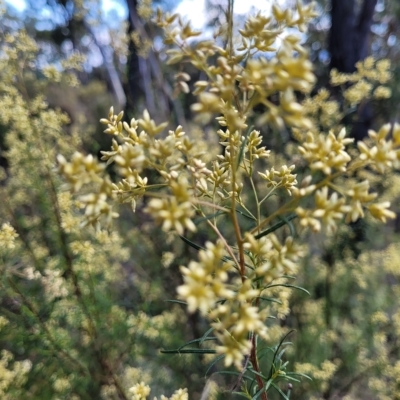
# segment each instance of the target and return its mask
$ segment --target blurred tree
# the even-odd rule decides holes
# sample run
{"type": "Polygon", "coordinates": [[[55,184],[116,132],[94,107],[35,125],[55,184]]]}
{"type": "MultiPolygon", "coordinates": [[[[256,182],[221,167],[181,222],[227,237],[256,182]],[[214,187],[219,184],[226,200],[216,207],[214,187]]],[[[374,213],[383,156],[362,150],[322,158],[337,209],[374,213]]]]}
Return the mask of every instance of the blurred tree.
{"type": "MultiPolygon", "coordinates": [[[[145,108],[153,115],[157,121],[164,121],[170,119],[172,113],[177,123],[181,125],[185,125],[185,118],[182,106],[175,98],[172,87],[165,75],[169,75],[162,69],[166,67],[161,65],[158,52],[152,44],[156,41],[162,41],[160,33],[150,19],[153,11],[150,4],[146,1],[126,0],[126,4],[128,9],[128,30],[129,50],[127,70],[127,89],[128,97],[126,111],[129,116],[136,114],[145,108]]],[[[171,4],[167,2],[155,1],[153,5],[158,6],[163,5],[164,10],[170,8],[171,4]]]]}
{"type": "MultiPolygon", "coordinates": [[[[68,0],[26,0],[26,7],[18,12],[9,5],[8,12],[2,18],[1,25],[4,33],[12,32],[16,26],[22,26],[37,41],[40,51],[38,59],[41,66],[54,64],[61,70],[61,60],[76,54],[80,54],[86,59],[83,70],[78,72],[79,84],[74,87],[49,83],[44,78],[37,70],[37,79],[47,86],[45,90],[47,101],[52,108],[60,108],[69,115],[72,122],[80,121],[82,125],[87,122],[94,128],[97,134],[88,141],[89,136],[84,137],[86,148],[89,152],[96,152],[108,144],[107,140],[102,133],[102,128],[99,120],[107,111],[111,103],[123,108],[126,102],[126,97],[123,85],[123,74],[125,67],[126,50],[125,41],[125,32],[121,26],[122,16],[117,18],[111,14],[107,14],[102,7],[101,2],[90,0],[79,2],[68,0]]],[[[118,10],[122,13],[123,7],[118,10]]]]}
{"type": "Polygon", "coordinates": [[[365,58],[368,54],[368,47],[373,16],[377,0],[364,0],[359,8],[358,14],[356,11],[356,0],[331,0],[331,26],[329,38],[329,50],[331,58],[330,63],[330,69],[335,68],[342,72],[351,73],[356,70],[355,64],[359,61],[365,58]]]}
{"type": "MultiPolygon", "coordinates": [[[[398,64],[399,56],[398,44],[400,39],[400,3],[389,0],[366,0],[362,1],[326,0],[318,0],[320,14],[311,25],[307,39],[318,79],[317,88],[327,87],[329,70],[335,68],[341,72],[347,73],[355,71],[355,64],[370,54],[377,59],[387,58],[392,61],[393,73],[392,98],[378,105],[365,103],[357,109],[357,120],[354,122],[351,135],[357,139],[364,137],[374,122],[380,123],[383,119],[392,120],[398,114],[400,95],[399,86],[400,76],[398,64]]],[[[341,98],[339,93],[335,93],[337,98],[341,98]]]]}
{"type": "MultiPolygon", "coordinates": [[[[331,26],[329,38],[330,68],[336,68],[339,72],[350,73],[356,71],[356,63],[361,60],[365,59],[368,54],[368,47],[372,22],[375,8],[378,0],[364,0],[361,5],[358,7],[355,0],[331,0],[331,26]],[[357,13],[356,8],[359,8],[357,13]]],[[[368,131],[371,127],[373,116],[372,107],[370,102],[364,102],[358,107],[357,116],[353,124],[352,131],[352,135],[357,141],[367,136],[368,131]]]]}
{"type": "Polygon", "coordinates": [[[88,72],[95,66],[102,66],[104,76],[119,105],[124,106],[126,99],[118,69],[115,65],[115,59],[111,47],[106,45],[100,36],[110,36],[110,28],[106,18],[102,14],[101,3],[93,0],[88,0],[80,4],[71,0],[28,0],[28,6],[25,12],[27,18],[25,23],[32,26],[35,30],[35,34],[38,40],[50,47],[53,52],[65,55],[73,51],[78,51],[88,57],[88,63],[86,71],[80,78],[87,83],[89,79],[88,72]]]}
{"type": "MultiPolygon", "coordinates": [[[[333,400],[347,398],[379,399],[392,398],[398,389],[388,376],[398,358],[398,339],[390,323],[396,319],[384,318],[393,312],[398,282],[391,271],[392,265],[383,266],[379,256],[395,259],[375,251],[387,247],[386,235],[368,222],[358,221],[335,235],[334,239],[320,238],[309,239],[319,243],[304,264],[301,281],[311,293],[311,298],[295,292],[292,299],[293,313],[288,322],[289,326],[297,330],[293,360],[298,361],[303,359],[305,363],[300,370],[313,376],[314,381],[294,390],[295,398],[321,398],[333,400]],[[376,320],[378,314],[386,322],[379,325],[376,320]],[[378,338],[385,338],[384,345],[379,344],[378,338]]],[[[388,58],[392,64],[393,77],[391,86],[392,98],[382,101],[364,102],[342,122],[348,127],[352,127],[351,134],[357,141],[366,136],[369,129],[379,126],[383,120],[395,121],[399,113],[400,87],[399,60],[399,30],[400,3],[389,0],[365,0],[361,1],[323,0],[319,2],[321,15],[314,20],[307,39],[318,78],[316,89],[328,87],[329,71],[334,68],[343,73],[356,72],[356,63],[371,55],[376,59],[388,58]]],[[[389,182],[397,177],[386,177],[384,182],[379,182],[379,177],[374,177],[381,189],[398,186],[389,182]]],[[[336,99],[343,102],[342,94],[333,88],[336,99]]],[[[398,202],[397,193],[392,199],[392,203],[398,202]]]]}

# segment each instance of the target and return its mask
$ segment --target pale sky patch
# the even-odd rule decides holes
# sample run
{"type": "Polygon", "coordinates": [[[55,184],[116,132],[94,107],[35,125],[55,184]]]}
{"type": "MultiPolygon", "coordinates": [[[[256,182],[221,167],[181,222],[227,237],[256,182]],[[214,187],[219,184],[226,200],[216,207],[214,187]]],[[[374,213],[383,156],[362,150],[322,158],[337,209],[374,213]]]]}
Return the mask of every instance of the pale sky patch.
{"type": "Polygon", "coordinates": [[[17,11],[21,12],[25,10],[27,6],[25,1],[23,0],[5,0],[5,2],[16,9],[17,9],[17,11]]]}
{"type": "MultiPolygon", "coordinates": [[[[178,13],[186,20],[190,21],[193,28],[200,30],[203,29],[207,22],[206,5],[206,0],[183,0],[173,9],[173,13],[178,13]]],[[[270,15],[272,2],[268,0],[234,0],[234,13],[241,15],[255,14],[260,11],[262,13],[266,15],[270,15]]],[[[287,0],[276,0],[276,3],[281,5],[289,2],[287,0]]],[[[220,0],[219,3],[227,7],[228,0],[220,0]]]]}

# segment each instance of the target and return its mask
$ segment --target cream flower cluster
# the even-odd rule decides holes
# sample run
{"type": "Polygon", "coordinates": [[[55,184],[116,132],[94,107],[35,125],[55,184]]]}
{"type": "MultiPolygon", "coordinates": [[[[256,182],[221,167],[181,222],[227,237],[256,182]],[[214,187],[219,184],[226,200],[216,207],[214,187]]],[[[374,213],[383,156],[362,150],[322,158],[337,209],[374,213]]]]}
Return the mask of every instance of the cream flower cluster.
{"type": "Polygon", "coordinates": [[[345,146],[354,141],[350,138],[345,138],[346,134],[345,129],[342,129],[337,136],[331,131],[327,136],[323,134],[315,135],[310,131],[307,135],[307,139],[305,143],[299,147],[299,151],[308,163],[312,170],[321,170],[326,175],[330,175],[333,170],[345,171],[347,165],[351,159],[349,155],[345,150],[345,146]]]}
{"type": "Polygon", "coordinates": [[[7,249],[11,249],[15,248],[15,239],[19,236],[16,232],[14,228],[8,223],[3,223],[0,230],[0,247],[3,248],[7,249]]]}
{"type": "Polygon", "coordinates": [[[372,97],[377,99],[388,98],[391,96],[391,91],[389,87],[381,85],[386,84],[390,81],[392,75],[390,71],[390,62],[387,60],[381,60],[377,61],[371,56],[356,64],[357,72],[352,74],[339,73],[336,69],[331,70],[331,84],[335,86],[343,85],[347,83],[355,83],[344,91],[344,97],[350,106],[354,106],[372,97]]]}
{"type": "Polygon", "coordinates": [[[205,250],[199,250],[199,262],[191,261],[188,267],[181,267],[185,283],[177,288],[179,296],[188,303],[188,310],[192,312],[199,309],[202,314],[208,318],[221,345],[217,347],[217,351],[225,356],[225,366],[233,364],[239,369],[245,355],[251,351],[250,335],[255,334],[268,339],[268,333],[265,321],[269,314],[269,309],[261,309],[258,305],[260,298],[268,293],[268,286],[275,280],[284,275],[294,274],[297,270],[297,263],[302,254],[302,249],[294,243],[292,238],[287,238],[283,246],[274,234],[257,240],[252,234],[247,234],[244,246],[247,252],[248,264],[247,274],[250,279],[242,280],[237,278],[229,279],[234,269],[231,263],[221,261],[228,259],[221,241],[216,246],[208,242],[205,250]],[[263,283],[260,287],[252,283],[253,279],[263,283]]]}
{"type": "Polygon", "coordinates": [[[290,196],[292,193],[292,189],[297,186],[296,174],[291,174],[295,167],[295,165],[291,165],[290,167],[283,165],[277,172],[273,167],[265,172],[265,174],[258,172],[261,177],[268,182],[268,187],[275,187],[273,188],[284,187],[290,196]]]}
{"type": "MultiPolygon", "coordinates": [[[[370,166],[380,172],[398,166],[400,158],[397,148],[400,144],[400,130],[397,125],[392,130],[393,139],[387,139],[390,126],[376,133],[371,131],[369,141],[357,143],[359,153],[339,124],[343,111],[326,90],[320,90],[316,96],[309,97],[315,78],[308,56],[293,28],[303,30],[306,23],[315,15],[312,4],[305,6],[298,3],[294,12],[274,6],[271,16],[256,15],[248,18],[239,32],[241,45],[237,46],[230,31],[225,49],[208,40],[193,41],[200,33],[176,16],[158,12],[157,23],[165,32],[165,44],[172,47],[166,51],[169,65],[189,63],[200,72],[202,79],[191,83],[189,74],[181,70],[176,75],[175,92],[192,92],[196,99],[191,108],[200,124],[216,118],[220,127],[215,133],[221,147],[204,152],[201,144],[210,139],[205,135],[203,141],[193,140],[193,127],[189,125],[187,135],[181,126],[167,131],[167,122],[157,123],[145,109],[142,118],[124,122],[122,112],[115,115],[112,107],[108,116],[100,121],[106,126],[105,133],[113,137],[111,150],[102,152],[102,160],[109,164],[114,163],[121,180],[113,183],[93,159],[76,154],[70,163],[59,157],[59,170],[73,190],[86,186],[89,192],[79,200],[86,208],[86,219],[95,224],[104,213],[109,219],[115,215],[108,207],[110,199],[132,204],[134,210],[138,200],[145,196],[149,198],[144,209],[165,232],[177,232],[189,244],[184,232],[195,232],[199,223],[204,223],[204,234],[208,235],[204,247],[191,243],[198,250],[198,258],[181,267],[184,282],[178,289],[178,297],[186,302],[190,313],[199,310],[208,320],[217,339],[216,351],[224,356],[225,365],[241,369],[247,357],[257,369],[256,337],[268,338],[266,319],[276,311],[264,301],[270,294],[282,303],[278,316],[288,314],[288,276],[295,275],[304,250],[287,234],[278,235],[273,232],[285,223],[297,216],[301,225],[317,232],[323,229],[333,232],[341,220],[354,221],[363,216],[366,208],[374,218],[383,221],[394,216],[387,202],[375,202],[377,195],[370,189],[368,181],[356,182],[352,188],[345,187],[338,178],[355,176],[359,170],[370,166]],[[247,125],[252,118],[256,124],[291,128],[300,142],[298,150],[308,170],[300,185],[294,162],[263,166],[272,153],[264,147],[261,132],[247,125]],[[272,202],[266,207],[272,191],[282,187],[282,206],[272,202]],[[296,92],[302,92],[306,99],[302,102],[297,100],[296,92]],[[281,35],[286,28],[291,28],[291,35],[281,35]],[[262,108],[261,115],[256,115],[255,106],[262,108]],[[216,237],[212,243],[208,237],[216,237]]],[[[362,100],[361,94],[371,94],[376,82],[385,83],[390,76],[387,63],[368,61],[358,65],[358,81],[354,75],[342,76],[332,73],[333,84],[339,85],[343,82],[357,82],[344,93],[349,106],[362,100]]],[[[136,400],[149,395],[146,385],[139,384],[132,389],[136,400]]]]}
{"type": "Polygon", "coordinates": [[[299,146],[300,152],[307,162],[312,170],[320,170],[327,176],[323,180],[313,183],[311,176],[307,182],[308,190],[295,188],[294,192],[296,197],[300,198],[315,191],[314,208],[307,210],[300,206],[296,208],[296,212],[299,217],[302,226],[311,228],[316,233],[324,227],[328,232],[336,231],[337,223],[345,217],[346,222],[354,222],[359,218],[364,216],[364,209],[367,209],[374,218],[382,222],[395,218],[396,214],[389,210],[390,202],[373,203],[378,193],[369,192],[369,182],[365,180],[354,184],[351,189],[341,188],[332,183],[334,177],[344,173],[353,173],[367,166],[371,167],[381,174],[400,166],[400,125],[396,123],[392,126],[386,123],[378,132],[369,131],[369,138],[356,144],[359,150],[358,157],[351,157],[346,147],[354,140],[346,138],[344,127],[337,136],[331,131],[327,137],[322,134],[315,135],[309,131],[306,142],[299,146]],[[328,195],[331,188],[332,194],[328,195]]]}
{"type": "Polygon", "coordinates": [[[231,298],[234,293],[225,285],[228,278],[228,272],[231,267],[228,263],[220,263],[225,253],[223,245],[220,242],[216,245],[207,241],[205,250],[199,250],[199,262],[191,261],[188,267],[180,267],[184,278],[184,285],[179,286],[177,290],[180,297],[188,302],[188,308],[189,312],[193,312],[199,309],[203,315],[207,315],[210,310],[214,308],[217,300],[231,298]]]}
{"type": "MultiPolygon", "coordinates": [[[[133,394],[130,400],[146,400],[151,392],[150,386],[147,385],[143,382],[142,382],[135,385],[129,389],[129,392],[133,394]]],[[[187,389],[177,389],[171,397],[167,397],[161,394],[160,400],[188,400],[189,398],[187,391],[187,389]]],[[[157,400],[156,396],[153,400],[157,400]]]]}
{"type": "Polygon", "coordinates": [[[118,139],[113,139],[111,151],[102,151],[103,159],[107,164],[115,163],[122,178],[119,182],[113,184],[104,172],[105,165],[99,163],[91,156],[84,156],[80,153],[75,153],[70,163],[62,156],[58,155],[58,165],[59,173],[64,176],[68,183],[68,187],[74,191],[78,190],[85,185],[89,187],[94,184],[98,186],[97,193],[91,191],[79,199],[85,210],[86,223],[97,225],[102,218],[108,225],[117,215],[109,204],[109,200],[117,199],[122,203],[131,203],[134,210],[137,201],[145,194],[148,188],[161,188],[169,186],[172,194],[161,198],[152,199],[149,203],[147,210],[162,226],[165,231],[174,230],[182,234],[184,229],[196,230],[191,218],[195,212],[190,201],[191,197],[191,186],[185,177],[191,173],[198,178],[207,177],[210,172],[201,161],[192,141],[184,137],[185,133],[180,126],[174,131],[170,131],[167,137],[159,139],[154,139],[166,126],[166,122],[158,125],[150,117],[146,109],[143,114],[143,118],[138,120],[132,119],[129,124],[122,122],[123,112],[115,115],[112,107],[107,118],[100,121],[108,127],[104,132],[114,136],[118,139]],[[159,173],[160,181],[149,186],[147,177],[141,175],[145,168],[153,168],[159,173]]]}

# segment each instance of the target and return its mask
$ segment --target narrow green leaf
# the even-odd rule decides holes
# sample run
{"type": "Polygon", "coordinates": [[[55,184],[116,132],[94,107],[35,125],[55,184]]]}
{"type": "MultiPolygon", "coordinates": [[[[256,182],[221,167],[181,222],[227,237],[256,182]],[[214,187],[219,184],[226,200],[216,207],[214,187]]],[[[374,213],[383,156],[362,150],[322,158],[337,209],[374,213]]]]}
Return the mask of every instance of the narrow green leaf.
{"type": "Polygon", "coordinates": [[[203,217],[200,217],[194,220],[195,225],[197,225],[204,221],[212,219],[224,214],[226,214],[226,212],[220,210],[215,213],[210,215],[207,215],[203,217]]]}
{"type": "Polygon", "coordinates": [[[245,217],[254,221],[256,221],[258,220],[254,217],[244,212],[237,209],[236,208],[236,212],[245,217]]]}
{"type": "Polygon", "coordinates": [[[283,221],[288,225],[290,232],[291,236],[294,237],[296,236],[296,232],[293,224],[291,221],[284,217],[282,217],[283,221]]]}
{"type": "Polygon", "coordinates": [[[187,244],[197,250],[201,250],[202,248],[204,251],[204,248],[198,245],[191,241],[187,238],[183,236],[180,235],[179,237],[187,244]]]}
{"type": "Polygon", "coordinates": [[[199,345],[200,347],[204,341],[208,336],[208,335],[215,329],[211,327],[211,328],[206,331],[200,340],[199,345]]]}
{"type": "MultiPolygon", "coordinates": [[[[240,374],[239,372],[233,371],[217,371],[216,374],[220,374],[231,375],[239,376],[240,374]]],[[[247,379],[250,377],[246,377],[247,379]]]]}
{"type": "Polygon", "coordinates": [[[283,341],[282,346],[290,346],[294,344],[291,342],[284,342],[283,341]]]}
{"type": "Polygon", "coordinates": [[[254,374],[259,376],[265,380],[269,379],[268,378],[264,376],[264,375],[259,372],[256,371],[252,368],[248,368],[248,370],[252,372],[254,374]]]}
{"type": "MultiPolygon", "coordinates": [[[[235,211],[239,214],[247,218],[253,220],[251,221],[255,221],[257,220],[254,216],[250,215],[246,212],[240,210],[236,208],[235,211]]],[[[231,210],[232,208],[228,206],[225,206],[225,208],[231,210]]]]}
{"type": "Polygon", "coordinates": [[[178,300],[165,300],[166,302],[179,304],[181,305],[185,305],[186,307],[187,303],[187,302],[182,301],[178,300]]]}
{"type": "Polygon", "coordinates": [[[256,239],[258,239],[271,233],[275,231],[286,224],[290,221],[297,217],[297,214],[291,214],[288,216],[283,220],[277,223],[271,227],[263,231],[256,235],[255,236],[256,239]]]}
{"type": "Polygon", "coordinates": [[[286,348],[285,348],[281,350],[276,358],[276,361],[280,361],[283,355],[286,351],[286,348]]]}
{"type": "Polygon", "coordinates": [[[244,153],[244,149],[246,145],[250,132],[254,129],[254,126],[250,126],[245,135],[245,137],[241,145],[239,152],[236,166],[236,170],[238,169],[243,158],[244,153]]]}
{"type": "Polygon", "coordinates": [[[298,379],[292,378],[294,377],[289,376],[286,374],[286,375],[281,377],[285,380],[287,380],[292,381],[298,383],[302,382],[298,379]]]}
{"type": "Polygon", "coordinates": [[[276,299],[272,298],[264,297],[261,296],[257,297],[261,300],[263,300],[273,302],[280,304],[282,304],[282,302],[276,299]]]}
{"type": "Polygon", "coordinates": [[[275,351],[271,348],[265,348],[261,350],[258,353],[258,359],[260,360],[267,354],[269,353],[267,352],[273,352],[275,351]]]}
{"type": "MultiPolygon", "coordinates": [[[[222,261],[227,262],[233,262],[233,261],[232,257],[227,256],[223,256],[225,257],[222,257],[222,261]]],[[[253,270],[254,270],[254,267],[246,263],[245,262],[245,266],[253,270]]],[[[237,269],[235,265],[236,264],[231,265],[236,269],[237,269]]],[[[263,277],[259,278],[262,279],[263,279],[263,277]]]]}
{"type": "Polygon", "coordinates": [[[160,350],[161,353],[166,354],[216,354],[216,350],[212,349],[204,349],[192,348],[188,348],[190,349],[186,349],[178,350],[180,349],[174,350],[160,350]]]}
{"type": "Polygon", "coordinates": [[[239,396],[243,397],[247,399],[251,399],[248,394],[241,392],[234,392],[235,394],[235,396],[239,396]]]}
{"type": "Polygon", "coordinates": [[[283,394],[283,392],[278,386],[273,383],[271,383],[271,386],[286,400],[290,400],[284,392],[283,394]]]}
{"type": "Polygon", "coordinates": [[[287,284],[276,284],[272,285],[269,285],[265,287],[265,289],[273,287],[277,287],[281,286],[286,287],[297,289],[306,293],[309,295],[310,295],[310,292],[303,288],[295,285],[287,284]]]}
{"type": "Polygon", "coordinates": [[[199,347],[203,341],[208,340],[217,340],[217,338],[215,337],[208,337],[208,338],[201,339],[203,338],[194,339],[186,343],[180,347],[179,346],[178,351],[182,351],[180,350],[191,344],[198,343],[199,343],[199,347]]]}
{"type": "Polygon", "coordinates": [[[271,378],[273,374],[273,370],[275,363],[277,354],[280,348],[284,345],[284,341],[291,333],[295,331],[296,330],[290,330],[281,340],[276,349],[274,355],[272,362],[272,363],[270,371],[269,378],[271,378]]]}
{"type": "Polygon", "coordinates": [[[312,381],[312,378],[305,374],[296,372],[287,372],[286,375],[290,376],[294,375],[292,376],[298,376],[303,377],[312,381]]]}
{"type": "Polygon", "coordinates": [[[265,390],[267,391],[271,385],[273,381],[274,380],[270,379],[266,382],[265,386],[265,390]]]}
{"type": "Polygon", "coordinates": [[[256,399],[260,398],[261,394],[265,393],[266,389],[266,385],[264,385],[263,388],[258,391],[252,398],[252,400],[258,400],[256,399]]]}
{"type": "Polygon", "coordinates": [[[219,356],[214,359],[209,365],[205,373],[205,377],[207,377],[208,373],[215,364],[219,362],[219,361],[225,357],[225,355],[223,354],[219,356]]]}

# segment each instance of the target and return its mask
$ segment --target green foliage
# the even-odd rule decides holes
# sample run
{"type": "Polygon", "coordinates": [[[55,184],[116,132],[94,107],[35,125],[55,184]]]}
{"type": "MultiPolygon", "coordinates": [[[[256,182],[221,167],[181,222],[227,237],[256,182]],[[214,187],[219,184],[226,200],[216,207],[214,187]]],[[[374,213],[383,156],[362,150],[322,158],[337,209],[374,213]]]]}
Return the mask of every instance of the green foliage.
{"type": "MultiPolygon", "coordinates": [[[[2,195],[1,221],[10,221],[12,225],[4,223],[0,231],[1,283],[1,316],[0,341],[2,350],[0,397],[6,399],[62,399],[126,398],[133,381],[146,378],[161,362],[167,373],[158,375],[153,382],[161,388],[169,386],[171,378],[167,371],[170,365],[174,364],[174,383],[184,371],[173,359],[158,359],[157,349],[163,345],[173,346],[178,344],[179,334],[173,336],[168,333],[179,324],[180,310],[170,306],[168,311],[145,314],[141,305],[144,301],[150,301],[161,292],[159,282],[152,282],[133,267],[131,260],[135,252],[135,262],[149,258],[147,254],[138,255],[117,232],[97,232],[81,229],[79,205],[62,187],[53,165],[57,153],[71,154],[77,146],[81,146],[86,124],[79,114],[73,113],[73,121],[59,109],[50,108],[42,94],[54,89],[55,83],[43,79],[40,68],[36,62],[39,50],[33,40],[22,31],[2,38],[2,68],[1,105],[6,110],[0,118],[6,134],[5,139],[6,150],[1,153],[8,163],[8,169],[2,169],[2,195]]],[[[142,249],[150,253],[149,245],[142,244],[142,249]]],[[[93,84],[86,89],[93,90],[93,84]]]]}
{"type": "MultiPolygon", "coordinates": [[[[364,217],[384,222],[397,216],[388,207],[398,199],[398,176],[391,171],[400,165],[400,125],[385,125],[355,145],[343,126],[353,107],[368,98],[389,98],[390,62],[369,58],[358,64],[356,74],[331,73],[331,85],[342,87],[344,101],[338,104],[325,88],[312,95],[315,80],[306,50],[294,34],[283,36],[286,28],[302,30],[315,14],[312,7],[298,4],[293,12],[273,5],[271,18],[258,14],[247,19],[237,38],[234,34],[232,2],[228,2],[227,29],[218,31],[226,49],[206,40],[195,40],[200,35],[178,17],[159,12],[155,21],[164,31],[170,69],[177,63],[175,91],[193,95],[192,120],[184,130],[181,125],[165,132],[168,125],[144,109],[142,118],[127,121],[111,107],[107,117],[100,120],[113,139],[110,151],[102,151],[102,162],[82,151],[90,141],[96,112],[103,109],[108,96],[103,86],[95,82],[76,89],[83,58],[77,53],[46,66],[40,64],[41,49],[24,30],[2,36],[0,56],[0,122],[5,134],[5,150],[1,152],[8,168],[2,169],[0,249],[0,346],[5,349],[0,358],[0,397],[7,399],[144,399],[167,392],[171,400],[226,398],[266,399],[361,397],[372,392],[381,399],[396,398],[398,390],[398,342],[400,319],[395,305],[399,293],[396,249],[383,238],[371,248],[357,242],[357,230],[364,217]],[[266,125],[278,132],[288,131],[299,144],[288,143],[284,152],[267,150],[262,135],[266,125]],[[202,79],[191,84],[191,76],[182,70],[188,65],[198,70],[202,79]],[[97,103],[85,106],[84,102],[93,95],[97,103]],[[130,209],[118,208],[115,203],[130,203],[130,209]],[[382,175],[391,183],[382,184],[382,175]],[[220,129],[211,123],[215,117],[220,129]]],[[[149,4],[143,0],[138,10],[148,18],[149,4]]],[[[363,233],[377,237],[376,228],[369,228],[363,233]]]]}

